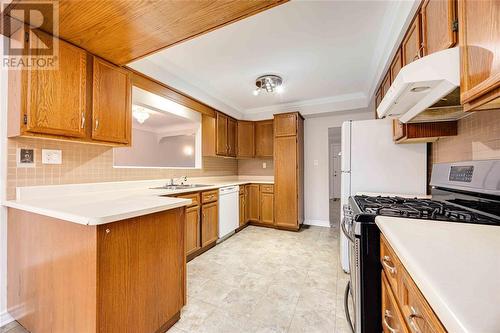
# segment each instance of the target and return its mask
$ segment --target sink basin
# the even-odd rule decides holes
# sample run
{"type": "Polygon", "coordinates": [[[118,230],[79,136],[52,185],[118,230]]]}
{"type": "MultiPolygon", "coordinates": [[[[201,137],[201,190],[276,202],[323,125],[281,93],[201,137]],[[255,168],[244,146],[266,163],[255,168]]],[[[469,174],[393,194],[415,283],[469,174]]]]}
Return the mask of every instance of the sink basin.
{"type": "Polygon", "coordinates": [[[182,185],[168,185],[157,187],[152,188],[152,189],[156,189],[175,190],[190,189],[195,188],[211,186],[213,185],[199,184],[184,184],[182,185]]]}

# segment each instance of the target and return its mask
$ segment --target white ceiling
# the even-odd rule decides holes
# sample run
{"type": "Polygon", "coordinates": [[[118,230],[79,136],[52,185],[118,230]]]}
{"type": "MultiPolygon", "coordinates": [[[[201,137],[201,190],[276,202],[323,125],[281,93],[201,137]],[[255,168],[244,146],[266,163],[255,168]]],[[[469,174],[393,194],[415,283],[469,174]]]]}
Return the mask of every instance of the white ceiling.
{"type": "Polygon", "coordinates": [[[379,78],[414,7],[414,0],[402,1],[352,1],[292,1],[157,53],[132,63],[131,67],[180,90],[216,108],[239,118],[253,119],[267,113],[295,110],[308,114],[356,109],[367,107],[379,78]],[[256,77],[270,73],[283,76],[285,92],[280,95],[266,95],[253,96],[256,77]]]}

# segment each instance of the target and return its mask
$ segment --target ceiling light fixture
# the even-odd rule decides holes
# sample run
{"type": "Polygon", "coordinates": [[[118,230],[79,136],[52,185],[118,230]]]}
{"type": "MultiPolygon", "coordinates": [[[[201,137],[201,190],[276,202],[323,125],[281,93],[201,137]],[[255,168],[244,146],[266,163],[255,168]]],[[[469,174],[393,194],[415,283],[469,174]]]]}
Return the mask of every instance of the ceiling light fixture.
{"type": "Polygon", "coordinates": [[[264,75],[257,78],[255,83],[256,87],[252,94],[256,96],[260,94],[260,91],[265,91],[268,93],[272,93],[276,92],[276,93],[280,94],[284,91],[283,84],[283,80],[280,76],[274,75],[268,74],[270,75],[264,75]]]}
{"type": "Polygon", "coordinates": [[[143,124],[150,116],[150,115],[146,110],[145,108],[137,105],[133,105],[133,117],[141,124],[143,124]]]}

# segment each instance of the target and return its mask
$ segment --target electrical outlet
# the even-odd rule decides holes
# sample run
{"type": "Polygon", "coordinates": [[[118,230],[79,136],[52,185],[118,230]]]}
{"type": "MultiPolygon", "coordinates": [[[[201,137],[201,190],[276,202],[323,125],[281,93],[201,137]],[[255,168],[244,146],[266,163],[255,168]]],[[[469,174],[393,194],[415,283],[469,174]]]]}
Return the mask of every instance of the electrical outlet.
{"type": "Polygon", "coordinates": [[[313,160],[313,165],[315,166],[319,166],[319,161],[317,160],[313,160]]]}
{"type": "Polygon", "coordinates": [[[42,164],[62,164],[62,151],[60,150],[56,150],[42,149],[42,164]]]}
{"type": "Polygon", "coordinates": [[[262,168],[265,169],[267,168],[267,163],[265,162],[262,163],[262,168]]]}

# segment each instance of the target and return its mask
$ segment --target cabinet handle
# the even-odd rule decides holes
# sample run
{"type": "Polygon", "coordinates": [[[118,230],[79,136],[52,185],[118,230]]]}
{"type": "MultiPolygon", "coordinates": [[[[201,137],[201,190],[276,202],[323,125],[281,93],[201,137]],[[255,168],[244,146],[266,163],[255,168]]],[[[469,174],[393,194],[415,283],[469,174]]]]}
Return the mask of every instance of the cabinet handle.
{"type": "Polygon", "coordinates": [[[84,129],[85,127],[85,114],[86,113],[82,112],[81,119],[81,128],[84,129]]]}
{"type": "Polygon", "coordinates": [[[422,52],[420,51],[423,51],[424,45],[423,43],[422,43],[420,48],[417,50],[417,54],[415,56],[413,60],[416,60],[421,58],[422,56],[422,52]]]}
{"type": "Polygon", "coordinates": [[[396,267],[394,266],[392,266],[388,263],[392,262],[391,258],[388,256],[384,256],[382,259],[382,263],[389,271],[393,276],[396,272],[396,267]]]}
{"type": "Polygon", "coordinates": [[[391,333],[395,333],[399,332],[399,330],[393,328],[389,325],[388,320],[391,320],[393,317],[390,311],[386,309],[384,313],[384,317],[383,322],[384,326],[386,326],[386,327],[391,333]]]}
{"type": "Polygon", "coordinates": [[[408,315],[408,319],[410,330],[415,333],[421,333],[420,329],[419,328],[414,319],[416,318],[420,318],[422,319],[424,318],[420,315],[418,313],[413,306],[410,306],[410,312],[412,312],[408,315]]]}
{"type": "Polygon", "coordinates": [[[99,121],[100,120],[96,119],[95,124],[95,130],[97,130],[99,126],[99,121]]]}

